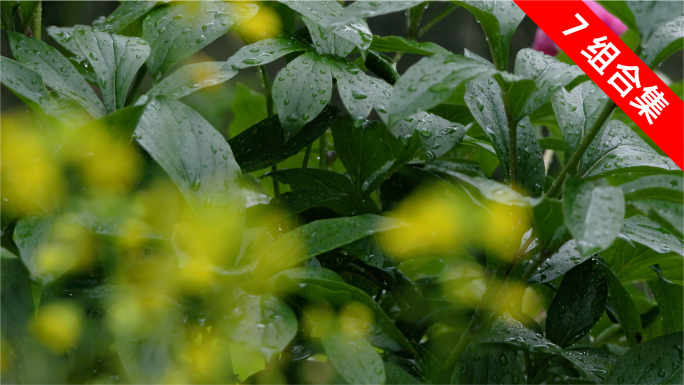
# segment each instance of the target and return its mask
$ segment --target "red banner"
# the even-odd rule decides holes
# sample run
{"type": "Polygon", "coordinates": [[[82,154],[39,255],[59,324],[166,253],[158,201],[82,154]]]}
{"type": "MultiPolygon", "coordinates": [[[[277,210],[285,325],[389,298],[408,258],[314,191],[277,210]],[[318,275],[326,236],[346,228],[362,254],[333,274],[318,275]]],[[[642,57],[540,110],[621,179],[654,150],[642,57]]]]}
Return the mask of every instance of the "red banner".
{"type": "Polygon", "coordinates": [[[613,101],[682,169],[684,162],[684,103],[636,54],[629,49],[589,7],[580,0],[570,1],[543,1],[515,0],[515,2],[606,94],[613,101]]]}

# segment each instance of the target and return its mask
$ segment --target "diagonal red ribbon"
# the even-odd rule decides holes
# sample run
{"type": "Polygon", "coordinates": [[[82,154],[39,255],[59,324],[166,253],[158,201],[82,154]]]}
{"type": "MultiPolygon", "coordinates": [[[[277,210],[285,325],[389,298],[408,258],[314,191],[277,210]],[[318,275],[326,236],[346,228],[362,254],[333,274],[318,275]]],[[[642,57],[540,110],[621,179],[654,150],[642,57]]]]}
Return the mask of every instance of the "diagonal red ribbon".
{"type": "Polygon", "coordinates": [[[553,1],[513,0],[596,84],[612,100],[682,169],[684,164],[684,102],[633,52],[609,28],[583,1],[553,1]]]}

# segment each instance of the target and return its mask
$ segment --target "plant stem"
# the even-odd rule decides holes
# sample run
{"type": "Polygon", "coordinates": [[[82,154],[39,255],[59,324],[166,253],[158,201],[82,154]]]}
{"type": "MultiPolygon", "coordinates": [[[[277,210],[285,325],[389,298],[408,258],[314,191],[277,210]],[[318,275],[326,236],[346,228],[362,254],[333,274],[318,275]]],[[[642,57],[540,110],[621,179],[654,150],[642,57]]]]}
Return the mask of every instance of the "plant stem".
{"type": "Polygon", "coordinates": [[[144,77],[147,71],[146,64],[143,64],[137,74],[132,87],[125,101],[124,105],[127,106],[131,105],[134,101],[137,93],[144,77]]]}
{"type": "MultiPolygon", "coordinates": [[[[266,100],[267,109],[267,113],[269,118],[273,117],[273,104],[271,90],[272,83],[271,83],[264,65],[258,66],[258,75],[261,81],[263,87],[266,100]]],[[[279,185],[277,180],[273,179],[273,186],[274,194],[276,197],[280,195],[279,189],[279,185]]],[[[277,171],[277,164],[273,164],[271,168],[272,171],[277,171]]]]}
{"type": "Polygon", "coordinates": [[[500,74],[493,76],[501,89],[502,97],[507,118],[507,122],[509,135],[509,166],[509,181],[513,189],[517,191],[517,125],[518,123],[512,116],[509,99],[503,79],[500,74]]]}
{"type": "Polygon", "coordinates": [[[319,142],[319,168],[322,169],[327,169],[327,153],[326,149],[327,145],[327,141],[326,132],[324,132],[321,136],[319,142]]]}
{"type": "Polygon", "coordinates": [[[605,122],[611,115],[615,107],[615,103],[611,99],[604,107],[599,116],[582,140],[570,159],[568,160],[551,187],[546,193],[546,197],[554,198],[558,196],[568,172],[575,169],[587,149],[598,133],[605,122]]]}
{"type": "Polygon", "coordinates": [[[33,33],[33,37],[38,40],[41,40],[42,32],[42,1],[39,1],[34,10],[33,16],[31,22],[31,28],[33,33]]]}
{"type": "Polygon", "coordinates": [[[443,18],[447,16],[456,9],[459,7],[454,4],[448,4],[446,8],[421,28],[418,32],[416,38],[420,38],[429,30],[435,25],[440,22],[443,18]]]}
{"type": "Polygon", "coordinates": [[[301,178],[302,182],[303,182],[305,178],[305,174],[308,167],[308,162],[309,160],[312,147],[312,143],[307,146],[305,153],[304,158],[302,165],[302,174],[301,178]]]}

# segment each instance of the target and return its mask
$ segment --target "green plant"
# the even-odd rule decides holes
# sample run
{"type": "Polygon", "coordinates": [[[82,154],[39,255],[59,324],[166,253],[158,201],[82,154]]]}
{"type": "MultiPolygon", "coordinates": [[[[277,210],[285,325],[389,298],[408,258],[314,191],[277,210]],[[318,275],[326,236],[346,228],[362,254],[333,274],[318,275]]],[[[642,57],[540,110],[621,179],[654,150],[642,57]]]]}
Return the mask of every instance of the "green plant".
{"type": "MultiPolygon", "coordinates": [[[[2,381],[34,383],[90,382],[349,383],[677,383],[682,381],[682,173],[575,65],[525,48],[508,64],[510,40],[524,15],[512,2],[454,1],[432,20],[423,22],[424,10],[434,4],[419,2],[302,2],[284,1],[257,3],[126,1],[111,15],[85,26],[47,28],[60,48],[40,41],[40,2],[2,2],[2,19],[14,58],[1,57],[1,83],[30,107],[28,114],[4,114],[2,139],[2,381]],[[254,66],[264,88],[263,95],[241,87],[234,103],[236,115],[227,141],[202,115],[177,99],[229,80],[254,66]],[[453,11],[473,13],[488,38],[492,62],[469,51],[460,56],[432,43],[415,40],[453,11]],[[179,63],[234,28],[246,43],[225,62],[179,63]],[[401,10],[407,14],[408,37],[373,35],[363,19],[401,10]],[[401,75],[395,68],[404,53],[425,56],[401,75]],[[271,80],[265,67],[281,58],[287,63],[271,80]],[[154,86],[140,92],[148,73],[154,86]]],[[[682,47],[681,10],[675,2],[606,2],[606,7],[639,35],[634,48],[653,67],[682,47]]]]}

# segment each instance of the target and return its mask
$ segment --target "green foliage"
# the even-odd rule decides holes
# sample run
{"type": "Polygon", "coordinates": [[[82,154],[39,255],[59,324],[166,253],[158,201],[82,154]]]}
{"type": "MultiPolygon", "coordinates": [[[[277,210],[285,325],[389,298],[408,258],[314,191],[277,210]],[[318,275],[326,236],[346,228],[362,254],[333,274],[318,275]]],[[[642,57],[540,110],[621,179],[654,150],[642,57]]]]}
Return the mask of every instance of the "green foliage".
{"type": "MultiPolygon", "coordinates": [[[[29,107],[29,113],[3,115],[2,184],[2,381],[15,383],[346,383],[377,384],[566,383],[623,384],[682,383],[683,224],[682,171],[637,129],[578,67],[527,48],[510,54],[511,41],[524,15],[514,2],[455,1],[432,20],[426,20],[431,2],[310,2],[284,1],[259,3],[123,1],[113,13],[88,25],[47,27],[59,50],[28,33],[40,16],[38,2],[2,2],[2,28],[7,30],[13,58],[1,58],[0,82],[29,107]],[[455,53],[419,37],[453,10],[479,22],[488,41],[492,62],[469,51],[455,53]],[[404,11],[408,35],[374,36],[364,19],[404,11]],[[246,44],[218,62],[196,54],[228,33],[246,44]],[[424,56],[401,74],[397,63],[405,53],[424,56]],[[203,116],[204,103],[223,106],[215,116],[203,116]],[[212,126],[215,117],[229,112],[225,127],[212,126]]],[[[604,6],[627,24],[645,62],[654,68],[683,47],[681,3],[611,1],[604,6]]]]}

